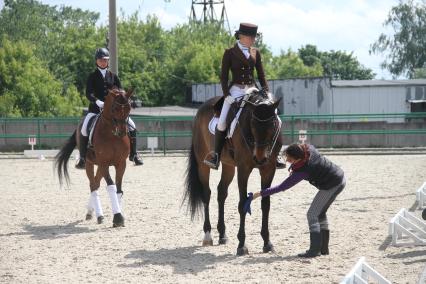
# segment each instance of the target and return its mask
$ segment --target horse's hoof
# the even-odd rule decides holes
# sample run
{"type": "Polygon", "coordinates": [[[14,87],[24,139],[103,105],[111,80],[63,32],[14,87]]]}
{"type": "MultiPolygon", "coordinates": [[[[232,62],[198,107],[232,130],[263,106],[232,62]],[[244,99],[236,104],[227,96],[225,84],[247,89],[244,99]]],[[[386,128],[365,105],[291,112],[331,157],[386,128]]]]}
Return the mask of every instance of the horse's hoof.
{"type": "Polygon", "coordinates": [[[94,216],[90,214],[86,214],[86,216],[85,220],[91,220],[93,217],[94,216]]]}
{"type": "Polygon", "coordinates": [[[203,246],[213,246],[213,240],[203,240],[202,245],[203,246]]]}
{"type": "Polygon", "coordinates": [[[249,254],[248,249],[246,246],[244,246],[240,248],[237,248],[237,256],[242,256],[247,255],[249,254]]]}
{"type": "Polygon", "coordinates": [[[222,245],[227,243],[228,242],[228,238],[226,237],[222,237],[224,238],[219,238],[219,245],[222,245]]]}
{"type": "Polygon", "coordinates": [[[426,209],[423,209],[422,213],[422,217],[425,221],[426,219],[426,209]]]}
{"type": "Polygon", "coordinates": [[[98,224],[102,224],[104,220],[104,217],[103,216],[99,216],[98,218],[97,216],[97,222],[98,224]]]}
{"type": "Polygon", "coordinates": [[[271,242],[270,242],[265,246],[263,248],[263,253],[274,252],[275,252],[274,248],[271,242]]]}
{"type": "Polygon", "coordinates": [[[116,213],[117,214],[114,214],[113,221],[113,225],[114,229],[116,227],[124,227],[124,218],[121,213],[116,213]]]}

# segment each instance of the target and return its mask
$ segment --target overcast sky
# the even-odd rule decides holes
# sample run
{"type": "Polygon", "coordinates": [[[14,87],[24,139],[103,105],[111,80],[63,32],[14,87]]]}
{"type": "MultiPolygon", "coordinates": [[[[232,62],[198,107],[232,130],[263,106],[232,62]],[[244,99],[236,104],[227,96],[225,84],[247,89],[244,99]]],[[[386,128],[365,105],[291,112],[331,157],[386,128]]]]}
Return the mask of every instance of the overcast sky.
{"type": "MultiPolygon", "coordinates": [[[[368,51],[370,46],[385,29],[383,23],[392,6],[398,5],[398,0],[269,0],[224,0],[230,26],[232,31],[237,30],[240,22],[250,22],[259,25],[259,31],[263,33],[264,41],[272,50],[276,56],[282,51],[290,48],[295,51],[303,45],[314,44],[322,51],[341,50],[352,52],[364,66],[371,68],[376,74],[377,79],[385,78],[390,79],[389,73],[380,69],[381,56],[371,56],[368,51]]],[[[142,20],[148,14],[156,14],[164,28],[168,29],[179,23],[186,23],[191,9],[192,0],[117,0],[117,10],[122,9],[127,16],[138,10],[142,20]]],[[[108,14],[108,0],[42,0],[41,2],[51,5],[66,5],[99,12],[101,17],[100,23],[107,24],[108,14]]]]}

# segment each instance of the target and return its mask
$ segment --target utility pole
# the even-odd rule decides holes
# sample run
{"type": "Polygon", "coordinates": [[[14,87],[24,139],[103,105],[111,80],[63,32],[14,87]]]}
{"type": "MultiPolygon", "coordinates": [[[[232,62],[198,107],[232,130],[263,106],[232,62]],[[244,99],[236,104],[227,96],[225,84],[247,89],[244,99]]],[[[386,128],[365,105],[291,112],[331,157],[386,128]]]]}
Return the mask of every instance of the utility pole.
{"type": "Polygon", "coordinates": [[[108,47],[110,54],[110,70],[116,74],[118,75],[118,58],[117,37],[117,27],[116,6],[116,0],[109,0],[109,28],[108,43],[108,47]]]}

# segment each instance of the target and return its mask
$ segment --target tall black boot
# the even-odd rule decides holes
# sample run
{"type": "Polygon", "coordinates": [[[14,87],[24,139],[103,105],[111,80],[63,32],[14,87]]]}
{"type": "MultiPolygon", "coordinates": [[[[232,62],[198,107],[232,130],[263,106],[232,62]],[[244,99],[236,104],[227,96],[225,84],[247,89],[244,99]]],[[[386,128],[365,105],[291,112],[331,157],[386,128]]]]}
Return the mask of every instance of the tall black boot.
{"type": "Polygon", "coordinates": [[[80,132],[79,139],[79,151],[80,155],[78,163],[74,166],[78,169],[85,169],[85,162],[87,150],[87,148],[89,137],[85,136],[83,136],[80,132]]]}
{"type": "Polygon", "coordinates": [[[220,160],[221,151],[222,151],[225,141],[226,135],[226,129],[225,131],[221,131],[216,128],[215,131],[215,142],[214,153],[209,153],[206,157],[204,161],[204,163],[210,167],[210,168],[215,169],[217,170],[219,166],[220,160]]]}
{"type": "Polygon", "coordinates": [[[307,258],[319,256],[321,255],[321,233],[319,232],[310,232],[310,248],[304,253],[298,254],[299,257],[303,257],[307,258]]]}
{"type": "Polygon", "coordinates": [[[129,131],[130,141],[130,151],[129,160],[134,162],[136,166],[143,165],[143,161],[142,160],[139,156],[136,149],[137,149],[137,145],[136,130],[132,130],[134,131],[129,131]]]}
{"type": "Polygon", "coordinates": [[[321,254],[324,255],[329,255],[329,246],[328,248],[329,242],[329,230],[322,230],[320,231],[321,235],[321,254]]]}

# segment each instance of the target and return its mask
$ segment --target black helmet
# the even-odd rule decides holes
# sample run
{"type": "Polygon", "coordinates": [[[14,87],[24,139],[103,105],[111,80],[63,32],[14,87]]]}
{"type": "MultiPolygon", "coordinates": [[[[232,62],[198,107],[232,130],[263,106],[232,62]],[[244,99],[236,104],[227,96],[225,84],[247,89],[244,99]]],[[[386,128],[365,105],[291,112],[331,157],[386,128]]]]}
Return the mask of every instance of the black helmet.
{"type": "Polygon", "coordinates": [[[108,49],[104,48],[99,48],[96,50],[95,57],[96,61],[98,59],[109,59],[109,53],[108,49]]]}

